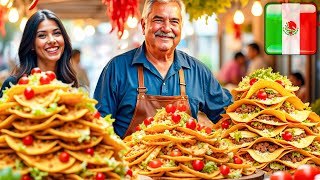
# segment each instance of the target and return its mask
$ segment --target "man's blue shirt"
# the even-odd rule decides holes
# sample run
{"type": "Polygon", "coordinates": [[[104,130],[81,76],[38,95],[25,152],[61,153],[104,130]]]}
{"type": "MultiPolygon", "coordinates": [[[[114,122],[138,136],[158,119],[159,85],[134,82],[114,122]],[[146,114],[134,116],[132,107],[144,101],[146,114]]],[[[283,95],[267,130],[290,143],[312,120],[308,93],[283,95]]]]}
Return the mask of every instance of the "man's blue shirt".
{"type": "Polygon", "coordinates": [[[145,43],[142,46],[115,57],[104,67],[99,79],[94,94],[94,98],[99,101],[96,107],[103,117],[111,113],[116,120],[113,124],[116,133],[122,137],[128,128],[136,106],[138,82],[138,72],[137,68],[139,64],[144,66],[144,83],[148,90],[146,93],[150,95],[172,96],[176,96],[180,95],[179,76],[178,72],[180,68],[184,68],[184,73],[186,85],[186,93],[188,96],[193,118],[196,118],[199,110],[203,112],[215,123],[221,118],[220,114],[224,113],[224,107],[228,106],[232,101],[232,97],[228,90],[222,88],[209,69],[203,63],[181,51],[175,49],[173,62],[164,80],[157,70],[147,59],[145,55],[145,43]]]}

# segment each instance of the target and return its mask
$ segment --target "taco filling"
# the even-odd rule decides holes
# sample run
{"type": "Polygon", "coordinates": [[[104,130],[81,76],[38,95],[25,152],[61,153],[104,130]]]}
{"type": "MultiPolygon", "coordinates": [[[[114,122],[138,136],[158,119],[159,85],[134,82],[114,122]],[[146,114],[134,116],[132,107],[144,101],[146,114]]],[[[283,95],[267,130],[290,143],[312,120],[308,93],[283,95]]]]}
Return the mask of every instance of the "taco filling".
{"type": "Polygon", "coordinates": [[[243,92],[238,93],[235,98],[235,101],[240,100],[243,94],[244,94],[244,90],[243,92]]]}
{"type": "Polygon", "coordinates": [[[304,155],[298,152],[291,152],[286,154],[279,160],[288,161],[294,163],[303,161],[305,157],[304,155]]]}
{"type": "Polygon", "coordinates": [[[292,134],[292,138],[288,139],[284,139],[282,135],[279,134],[279,135],[276,136],[276,139],[284,140],[294,142],[300,142],[301,139],[307,137],[307,136],[304,129],[298,128],[289,128],[287,129],[283,132],[281,134],[286,134],[284,133],[290,132],[292,134]]]}
{"type": "Polygon", "coordinates": [[[308,128],[314,133],[317,134],[319,133],[319,130],[317,126],[312,126],[308,128]]]}
{"type": "Polygon", "coordinates": [[[285,165],[278,162],[272,162],[262,170],[266,171],[268,174],[271,174],[277,171],[285,171],[289,170],[289,168],[285,166],[285,165]]]}
{"type": "Polygon", "coordinates": [[[285,102],[280,106],[280,110],[285,112],[289,114],[294,113],[295,109],[296,110],[294,106],[290,103],[286,101],[287,102],[285,102]]]}
{"type": "Polygon", "coordinates": [[[258,151],[262,153],[266,153],[267,152],[272,153],[278,149],[279,147],[280,149],[279,145],[276,144],[271,142],[260,142],[258,143],[257,143],[253,145],[252,145],[251,149],[257,150],[258,151]]]}
{"type": "Polygon", "coordinates": [[[254,128],[259,130],[264,131],[266,130],[268,132],[266,133],[271,132],[278,126],[276,126],[272,125],[263,123],[262,122],[254,121],[250,123],[250,126],[254,128]]]}
{"type": "Polygon", "coordinates": [[[251,99],[261,100],[272,99],[279,97],[282,97],[282,95],[276,91],[272,89],[266,88],[262,89],[261,89],[255,93],[251,96],[251,99]],[[261,92],[266,92],[264,93],[261,92]]]}
{"type": "Polygon", "coordinates": [[[237,131],[230,133],[229,139],[230,139],[233,144],[237,145],[241,145],[245,143],[249,143],[254,141],[258,137],[246,137],[246,133],[248,130],[244,131],[237,131]]]}
{"type": "Polygon", "coordinates": [[[311,144],[307,147],[303,149],[310,152],[316,152],[320,153],[320,142],[319,141],[315,141],[311,143],[311,144]]]}

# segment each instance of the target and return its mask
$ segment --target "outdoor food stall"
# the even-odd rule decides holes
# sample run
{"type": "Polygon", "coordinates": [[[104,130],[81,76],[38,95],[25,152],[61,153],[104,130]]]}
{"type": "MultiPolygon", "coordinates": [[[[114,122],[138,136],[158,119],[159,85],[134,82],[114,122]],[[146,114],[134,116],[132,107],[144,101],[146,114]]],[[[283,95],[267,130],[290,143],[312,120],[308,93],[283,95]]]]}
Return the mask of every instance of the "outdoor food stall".
{"type": "Polygon", "coordinates": [[[176,107],[170,104],[157,111],[153,117],[148,117],[136,128],[136,132],[122,140],[115,134],[112,125],[113,119],[109,116],[102,118],[95,108],[96,100],[89,98],[85,91],[79,88],[74,88],[57,80],[52,72],[45,72],[35,71],[29,76],[22,77],[17,84],[6,90],[0,101],[0,151],[1,157],[0,166],[5,177],[21,177],[21,179],[132,179],[139,179],[144,176],[155,178],[171,178],[226,179],[230,178],[263,179],[263,172],[270,174],[280,170],[294,173],[300,165],[307,164],[320,167],[319,152],[320,137],[319,130],[320,117],[309,109],[308,103],[304,104],[293,94],[299,87],[294,87],[288,79],[278,73],[273,73],[271,68],[259,70],[244,78],[232,92],[235,102],[227,108],[220,121],[212,128],[201,125],[185,111],[185,105],[180,104],[176,107]],[[50,78],[46,81],[45,75],[50,78]]]}

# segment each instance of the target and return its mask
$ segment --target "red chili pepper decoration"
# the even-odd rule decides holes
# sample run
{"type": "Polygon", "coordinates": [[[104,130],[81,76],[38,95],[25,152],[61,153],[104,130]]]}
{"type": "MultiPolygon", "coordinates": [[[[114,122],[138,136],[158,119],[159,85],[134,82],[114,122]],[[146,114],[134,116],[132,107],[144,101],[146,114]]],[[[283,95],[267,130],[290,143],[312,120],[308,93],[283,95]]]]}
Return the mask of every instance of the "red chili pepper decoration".
{"type": "Polygon", "coordinates": [[[107,6],[107,10],[106,14],[109,16],[112,27],[110,33],[114,31],[117,27],[118,31],[118,37],[121,38],[125,29],[125,24],[129,16],[133,16],[132,17],[136,16],[140,17],[139,6],[139,0],[102,0],[102,3],[107,6]]]}
{"type": "Polygon", "coordinates": [[[30,10],[34,9],[36,6],[39,0],[33,0],[29,7],[27,8],[30,10]]]}
{"type": "Polygon", "coordinates": [[[6,36],[5,23],[5,16],[7,9],[6,7],[0,7],[0,35],[1,33],[2,37],[5,37],[6,36]]]}

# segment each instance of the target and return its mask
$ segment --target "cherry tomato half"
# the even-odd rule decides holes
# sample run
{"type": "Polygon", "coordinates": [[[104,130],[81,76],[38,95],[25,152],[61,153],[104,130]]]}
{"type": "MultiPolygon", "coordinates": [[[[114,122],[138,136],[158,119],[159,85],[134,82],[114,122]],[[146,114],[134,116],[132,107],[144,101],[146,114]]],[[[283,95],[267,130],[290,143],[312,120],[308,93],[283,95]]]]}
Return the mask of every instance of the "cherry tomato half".
{"type": "Polygon", "coordinates": [[[29,78],[24,76],[20,78],[18,82],[18,84],[22,85],[23,84],[28,84],[29,82],[29,78]]]}
{"type": "Polygon", "coordinates": [[[178,103],[177,109],[181,112],[185,112],[186,110],[186,105],[180,103],[179,105],[178,103]]]}
{"type": "Polygon", "coordinates": [[[173,113],[172,116],[172,121],[175,123],[179,123],[181,119],[181,118],[180,114],[176,113],[173,113]]]}
{"type": "Polygon", "coordinates": [[[41,72],[40,68],[36,67],[37,68],[33,68],[31,71],[31,73],[32,75],[36,73],[41,73],[41,72]]]}
{"type": "Polygon", "coordinates": [[[167,113],[174,113],[176,111],[176,107],[173,105],[172,104],[168,104],[165,108],[167,113]]]}
{"type": "Polygon", "coordinates": [[[243,162],[243,161],[240,157],[236,156],[234,156],[233,159],[235,164],[242,164],[243,162]]]}
{"type": "Polygon", "coordinates": [[[56,80],[56,74],[52,71],[48,71],[44,73],[49,77],[50,81],[54,80],[55,78],[56,80]]]}
{"type": "Polygon", "coordinates": [[[39,80],[41,85],[50,84],[50,80],[51,81],[49,77],[47,75],[43,75],[39,78],[41,79],[39,80]]]}
{"type": "Polygon", "coordinates": [[[293,136],[291,132],[287,131],[286,131],[282,134],[282,138],[287,141],[288,141],[292,140],[293,136]]]}
{"type": "Polygon", "coordinates": [[[65,163],[68,162],[70,157],[68,153],[66,152],[61,152],[59,156],[60,161],[65,163]]]}
{"type": "Polygon", "coordinates": [[[251,86],[256,82],[259,80],[255,78],[254,78],[250,80],[249,83],[251,86]]]}
{"type": "Polygon", "coordinates": [[[186,123],[186,127],[192,130],[196,130],[195,129],[197,125],[197,124],[193,118],[190,118],[186,123]]]}
{"type": "Polygon", "coordinates": [[[266,100],[267,98],[267,93],[263,90],[259,90],[257,94],[257,97],[262,100],[266,100]]]}
{"type": "Polygon", "coordinates": [[[90,148],[85,149],[85,153],[90,155],[93,156],[94,154],[94,150],[91,146],[90,148]]]}
{"type": "Polygon", "coordinates": [[[162,162],[158,159],[156,159],[151,161],[150,161],[148,165],[149,167],[154,168],[158,168],[162,166],[162,162]]]}
{"type": "Polygon", "coordinates": [[[27,100],[32,99],[33,98],[35,94],[34,90],[30,87],[26,87],[24,91],[24,95],[27,100]]]}
{"type": "Polygon", "coordinates": [[[135,129],[137,130],[135,131],[139,131],[142,130],[139,124],[135,129]]]}
{"type": "Polygon", "coordinates": [[[230,124],[229,120],[225,120],[221,123],[221,127],[224,129],[228,129],[230,125],[230,124]]]}
{"type": "Polygon", "coordinates": [[[26,174],[22,176],[21,179],[22,180],[32,180],[32,178],[27,174],[26,174]]]}
{"type": "Polygon", "coordinates": [[[105,176],[102,172],[98,172],[95,177],[95,180],[105,180],[105,176]]]}
{"type": "Polygon", "coordinates": [[[178,156],[181,156],[182,155],[181,151],[177,150],[179,149],[173,149],[175,150],[171,151],[170,156],[174,157],[178,156]]]}
{"type": "Polygon", "coordinates": [[[230,170],[230,168],[229,167],[225,165],[222,165],[218,168],[220,169],[220,173],[224,176],[227,176],[229,174],[230,170]]]}
{"type": "Polygon", "coordinates": [[[212,129],[209,127],[204,127],[205,131],[207,134],[211,134],[212,133],[212,129]]]}
{"type": "Polygon", "coordinates": [[[192,163],[192,165],[193,169],[197,171],[201,171],[204,167],[204,162],[201,160],[194,160],[192,163]]]}
{"type": "Polygon", "coordinates": [[[297,180],[314,180],[314,177],[318,174],[320,174],[320,172],[318,168],[317,167],[305,164],[306,165],[302,165],[298,167],[294,174],[294,179],[297,180]]]}
{"type": "Polygon", "coordinates": [[[278,171],[274,173],[270,176],[270,180],[292,180],[292,176],[287,172],[282,171],[278,171]]]}
{"type": "Polygon", "coordinates": [[[144,121],[145,126],[147,126],[151,124],[154,119],[153,117],[147,117],[144,121]]]}
{"type": "Polygon", "coordinates": [[[33,137],[30,135],[29,135],[23,138],[23,144],[27,146],[34,144],[33,143],[33,137]]]}
{"type": "Polygon", "coordinates": [[[99,112],[100,111],[96,111],[92,114],[94,118],[99,119],[101,115],[99,112]]]}
{"type": "Polygon", "coordinates": [[[133,173],[131,169],[128,169],[126,173],[126,175],[130,175],[128,176],[132,177],[133,173]]]}

